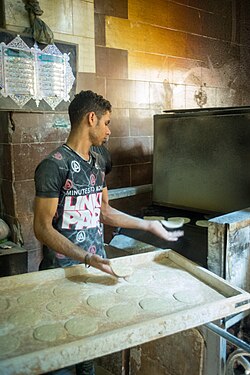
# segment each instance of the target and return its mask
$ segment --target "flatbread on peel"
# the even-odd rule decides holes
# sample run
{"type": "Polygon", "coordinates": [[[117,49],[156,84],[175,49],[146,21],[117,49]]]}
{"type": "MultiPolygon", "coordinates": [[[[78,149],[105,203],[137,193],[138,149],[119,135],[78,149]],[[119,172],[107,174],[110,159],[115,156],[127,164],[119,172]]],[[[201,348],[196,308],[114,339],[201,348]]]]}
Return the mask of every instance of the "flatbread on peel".
{"type": "Polygon", "coordinates": [[[165,217],[161,216],[144,216],[143,219],[146,220],[156,220],[160,221],[165,219],[165,217]]]}
{"type": "Polygon", "coordinates": [[[177,229],[182,227],[184,223],[184,219],[180,218],[177,222],[177,220],[168,221],[170,220],[161,220],[161,224],[167,229],[177,229]]]}
{"type": "Polygon", "coordinates": [[[186,224],[190,222],[192,220],[187,217],[170,217],[169,216],[168,221],[175,221],[180,222],[178,221],[183,220],[184,222],[184,224],[186,224]]]}

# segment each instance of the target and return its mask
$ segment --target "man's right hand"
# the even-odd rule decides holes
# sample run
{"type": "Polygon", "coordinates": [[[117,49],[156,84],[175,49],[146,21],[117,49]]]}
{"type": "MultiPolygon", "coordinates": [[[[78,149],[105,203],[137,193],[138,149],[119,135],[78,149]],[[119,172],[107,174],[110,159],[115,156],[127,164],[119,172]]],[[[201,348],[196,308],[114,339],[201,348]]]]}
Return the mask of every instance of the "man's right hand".
{"type": "Polygon", "coordinates": [[[88,255],[85,265],[93,267],[98,269],[113,276],[115,276],[110,266],[110,261],[107,259],[103,258],[100,256],[96,254],[92,254],[88,253],[87,255],[88,255]]]}

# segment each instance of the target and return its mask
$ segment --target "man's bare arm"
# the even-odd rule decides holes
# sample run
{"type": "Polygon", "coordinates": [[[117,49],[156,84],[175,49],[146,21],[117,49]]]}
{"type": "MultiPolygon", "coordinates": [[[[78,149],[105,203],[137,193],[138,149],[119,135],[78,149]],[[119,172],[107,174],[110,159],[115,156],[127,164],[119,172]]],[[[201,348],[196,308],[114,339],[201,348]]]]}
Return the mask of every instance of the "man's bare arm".
{"type": "Polygon", "coordinates": [[[179,230],[173,231],[169,231],[165,229],[159,221],[153,220],[144,220],[140,218],[134,217],[112,208],[109,204],[108,195],[108,191],[106,187],[103,190],[101,212],[101,219],[103,223],[111,226],[118,227],[135,229],[147,231],[167,241],[178,241],[179,237],[183,236],[183,231],[179,230]]]}

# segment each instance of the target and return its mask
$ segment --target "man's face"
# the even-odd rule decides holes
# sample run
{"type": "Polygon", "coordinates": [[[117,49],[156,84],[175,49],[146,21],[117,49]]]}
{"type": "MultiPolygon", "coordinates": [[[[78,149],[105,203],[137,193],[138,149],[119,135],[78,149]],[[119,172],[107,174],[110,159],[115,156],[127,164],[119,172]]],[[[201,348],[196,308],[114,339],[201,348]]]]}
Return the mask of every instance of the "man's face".
{"type": "Polygon", "coordinates": [[[111,114],[108,110],[99,120],[96,115],[95,124],[90,133],[90,138],[93,146],[99,146],[106,142],[107,142],[108,139],[111,133],[110,128],[109,129],[110,123],[111,114]]]}

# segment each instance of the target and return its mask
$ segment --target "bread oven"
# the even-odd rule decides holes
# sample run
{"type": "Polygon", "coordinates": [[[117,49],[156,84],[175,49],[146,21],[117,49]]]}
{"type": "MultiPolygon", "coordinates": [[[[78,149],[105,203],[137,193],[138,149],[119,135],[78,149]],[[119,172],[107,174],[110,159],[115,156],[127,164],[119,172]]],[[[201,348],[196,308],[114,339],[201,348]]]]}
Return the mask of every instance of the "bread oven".
{"type": "MultiPolygon", "coordinates": [[[[173,217],[184,217],[190,219],[184,226],[185,236],[176,243],[167,243],[147,233],[130,230],[121,230],[119,234],[125,236],[124,246],[119,239],[114,237],[110,244],[124,249],[131,247],[134,239],[139,247],[144,243],[165,249],[170,248],[227,280],[233,285],[250,291],[250,186],[250,107],[238,107],[234,108],[218,108],[166,111],[162,114],[154,115],[154,141],[152,205],[143,210],[142,216],[150,216],[163,217],[167,220],[173,217]]],[[[202,329],[205,340],[206,353],[203,359],[203,375],[225,374],[226,347],[225,341],[202,329]]],[[[244,316],[238,316],[223,322],[225,328],[229,328],[244,316]]]]}

